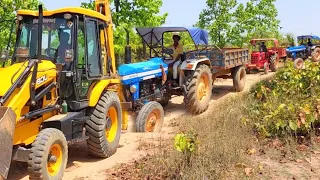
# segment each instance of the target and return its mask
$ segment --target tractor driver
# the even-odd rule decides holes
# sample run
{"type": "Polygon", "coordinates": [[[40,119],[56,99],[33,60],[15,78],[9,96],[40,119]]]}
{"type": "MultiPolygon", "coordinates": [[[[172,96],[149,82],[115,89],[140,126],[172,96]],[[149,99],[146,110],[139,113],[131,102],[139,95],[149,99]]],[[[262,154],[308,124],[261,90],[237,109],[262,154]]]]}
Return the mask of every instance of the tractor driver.
{"type": "Polygon", "coordinates": [[[262,41],[260,48],[260,52],[267,52],[267,48],[264,41],[263,43],[262,41]]]}
{"type": "Polygon", "coordinates": [[[314,46],[313,45],[310,38],[308,38],[307,46],[308,45],[310,47],[314,46]]]}
{"type": "Polygon", "coordinates": [[[173,43],[169,48],[173,50],[173,60],[165,62],[168,64],[170,64],[174,62],[173,67],[173,74],[174,86],[178,86],[177,82],[178,74],[178,66],[180,65],[181,61],[181,57],[183,53],[183,48],[182,44],[179,44],[179,42],[181,39],[182,38],[178,35],[177,34],[173,35],[173,43]]]}
{"type": "Polygon", "coordinates": [[[57,49],[55,54],[55,58],[54,59],[55,63],[65,63],[65,69],[69,69],[70,63],[66,63],[64,59],[65,59],[65,52],[66,50],[71,48],[71,44],[70,46],[69,41],[70,36],[69,33],[65,32],[62,31],[60,34],[59,38],[60,44],[57,49]]]}

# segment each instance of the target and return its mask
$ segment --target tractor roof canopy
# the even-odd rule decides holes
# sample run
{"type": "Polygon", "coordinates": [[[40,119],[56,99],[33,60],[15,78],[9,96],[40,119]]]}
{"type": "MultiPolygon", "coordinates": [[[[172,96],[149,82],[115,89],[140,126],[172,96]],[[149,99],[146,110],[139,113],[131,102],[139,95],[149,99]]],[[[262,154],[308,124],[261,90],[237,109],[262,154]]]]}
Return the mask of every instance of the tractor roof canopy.
{"type": "Polygon", "coordinates": [[[303,36],[298,36],[297,39],[300,40],[309,39],[320,40],[320,37],[313,35],[301,35],[303,36]]]}
{"type": "MultiPolygon", "coordinates": [[[[107,17],[100,13],[92,10],[78,7],[70,7],[66,8],[62,8],[50,11],[43,11],[43,15],[44,17],[48,16],[52,16],[58,14],[69,13],[76,14],[80,14],[95,18],[102,20],[106,22],[110,21],[112,20],[107,18],[107,17]]],[[[22,15],[33,16],[38,17],[39,12],[38,11],[26,10],[18,10],[17,15],[22,15]]]]}
{"type": "Polygon", "coordinates": [[[135,28],[138,33],[143,39],[147,44],[149,47],[153,47],[159,45],[163,45],[163,34],[166,32],[188,32],[190,35],[195,45],[208,45],[208,32],[205,30],[198,28],[194,28],[176,27],[151,27],[147,28],[135,28]]]}

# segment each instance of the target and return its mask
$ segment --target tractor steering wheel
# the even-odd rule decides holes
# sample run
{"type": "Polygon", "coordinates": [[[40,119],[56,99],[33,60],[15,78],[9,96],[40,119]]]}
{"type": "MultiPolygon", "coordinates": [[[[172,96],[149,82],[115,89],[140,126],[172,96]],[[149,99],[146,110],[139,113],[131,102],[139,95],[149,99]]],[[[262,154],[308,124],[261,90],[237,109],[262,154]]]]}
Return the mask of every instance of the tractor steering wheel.
{"type": "Polygon", "coordinates": [[[173,60],[173,50],[169,48],[164,48],[162,51],[162,52],[164,56],[164,59],[167,60],[170,58],[168,57],[165,56],[165,55],[169,55],[171,60],[172,58],[173,60]]]}
{"type": "Polygon", "coordinates": [[[50,59],[48,60],[53,60],[56,52],[56,49],[54,48],[46,48],[45,50],[45,54],[46,58],[50,59]]]}

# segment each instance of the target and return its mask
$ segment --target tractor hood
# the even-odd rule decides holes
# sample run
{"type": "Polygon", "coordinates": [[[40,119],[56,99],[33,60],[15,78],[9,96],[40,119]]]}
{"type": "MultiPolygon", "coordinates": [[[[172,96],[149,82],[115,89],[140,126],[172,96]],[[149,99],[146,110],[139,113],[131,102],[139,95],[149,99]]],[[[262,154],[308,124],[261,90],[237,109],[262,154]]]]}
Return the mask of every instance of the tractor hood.
{"type": "Polygon", "coordinates": [[[253,52],[252,51],[251,56],[260,56],[260,52],[253,52]]]}
{"type": "MultiPolygon", "coordinates": [[[[17,63],[7,67],[1,68],[0,69],[0,79],[1,77],[0,84],[0,96],[3,96],[17,79],[25,69],[27,67],[28,63],[28,62],[24,63],[17,63]]],[[[38,67],[38,71],[44,71],[50,69],[56,68],[55,64],[54,64],[50,61],[42,60],[41,63],[39,63],[38,67]]]]}
{"type": "Polygon", "coordinates": [[[296,46],[287,48],[286,51],[291,53],[294,52],[298,52],[306,50],[306,46],[302,45],[303,46],[296,46]]]}

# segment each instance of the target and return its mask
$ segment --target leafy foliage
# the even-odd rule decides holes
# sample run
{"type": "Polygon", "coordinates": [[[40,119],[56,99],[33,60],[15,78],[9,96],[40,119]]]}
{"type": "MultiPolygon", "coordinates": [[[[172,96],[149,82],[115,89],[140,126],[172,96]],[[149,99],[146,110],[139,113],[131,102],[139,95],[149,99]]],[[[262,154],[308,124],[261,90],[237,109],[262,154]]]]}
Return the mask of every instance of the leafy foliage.
{"type": "MultiPolygon", "coordinates": [[[[3,0],[1,1],[0,2],[0,50],[5,49],[8,43],[11,27],[12,24],[16,25],[15,24],[14,20],[16,16],[15,13],[17,10],[22,9],[36,10],[38,7],[39,1],[37,0],[3,0]]],[[[15,33],[13,33],[11,44],[13,44],[15,40],[15,33]]]]}
{"type": "Polygon", "coordinates": [[[306,60],[304,69],[295,69],[292,62],[288,62],[288,65],[277,73],[274,79],[259,83],[252,93],[253,103],[248,107],[249,115],[248,119],[255,123],[255,125],[260,135],[267,137],[274,136],[282,136],[292,134],[307,134],[311,131],[314,124],[320,120],[319,111],[320,113],[320,85],[319,87],[320,79],[320,69],[319,65],[306,60]]]}
{"type": "Polygon", "coordinates": [[[201,27],[208,29],[210,34],[212,43],[216,44],[221,47],[227,46],[232,46],[243,47],[245,43],[249,42],[249,40],[253,38],[272,37],[279,37],[280,35],[278,31],[280,22],[277,18],[278,13],[276,8],[274,4],[275,0],[249,0],[246,4],[242,3],[238,4],[236,0],[207,0],[207,8],[203,10],[199,17],[199,22],[196,24],[201,27]]]}
{"type": "Polygon", "coordinates": [[[231,30],[231,26],[232,18],[233,14],[229,11],[236,6],[236,0],[207,0],[207,9],[204,9],[199,16],[199,21],[196,25],[202,28],[208,29],[211,36],[211,41],[221,47],[224,47],[228,42],[228,34],[229,34],[231,30]]]}

